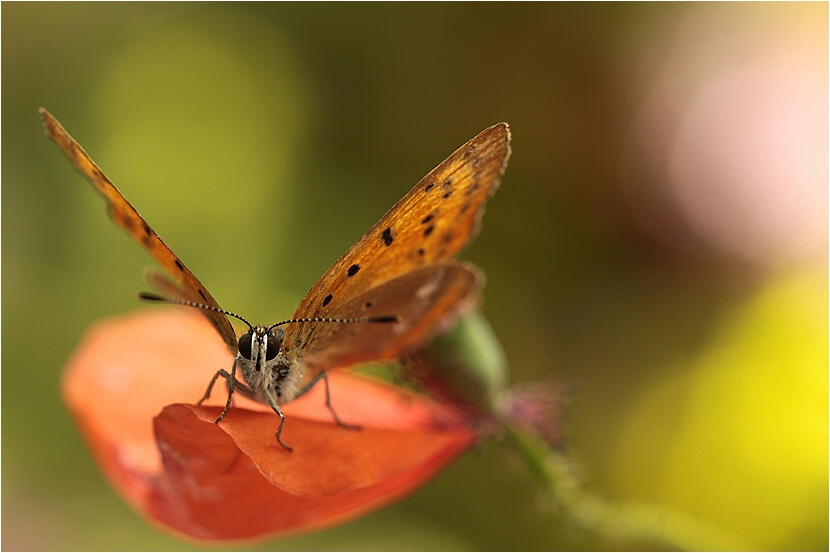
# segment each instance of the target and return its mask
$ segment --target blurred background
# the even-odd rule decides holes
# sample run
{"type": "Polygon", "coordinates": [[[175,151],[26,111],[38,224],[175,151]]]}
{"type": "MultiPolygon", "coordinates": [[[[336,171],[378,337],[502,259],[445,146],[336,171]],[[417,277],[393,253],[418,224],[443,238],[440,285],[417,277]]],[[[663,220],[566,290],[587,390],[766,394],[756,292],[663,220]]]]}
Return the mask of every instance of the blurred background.
{"type": "MultiPolygon", "coordinates": [[[[464,255],[488,274],[482,308],[505,347],[516,384],[550,377],[570,388],[570,406],[563,422],[566,447],[587,491],[620,505],[643,504],[683,514],[761,549],[828,549],[828,8],[826,3],[640,4],[3,3],[2,13],[2,549],[139,550],[196,548],[154,529],[129,510],[103,481],[60,400],[61,368],[89,325],[101,318],[143,308],[135,298],[151,259],[108,221],[101,201],[43,134],[37,110],[47,106],[224,306],[260,323],[287,316],[324,270],[427,172],[480,130],[501,120],[511,123],[514,151],[501,188],[488,205],[482,233],[464,255]],[[250,252],[253,238],[269,247],[250,252]]],[[[572,528],[537,492],[530,477],[493,442],[464,457],[418,492],[399,503],[337,528],[260,545],[268,549],[447,550],[603,549],[615,546],[572,528]]]]}

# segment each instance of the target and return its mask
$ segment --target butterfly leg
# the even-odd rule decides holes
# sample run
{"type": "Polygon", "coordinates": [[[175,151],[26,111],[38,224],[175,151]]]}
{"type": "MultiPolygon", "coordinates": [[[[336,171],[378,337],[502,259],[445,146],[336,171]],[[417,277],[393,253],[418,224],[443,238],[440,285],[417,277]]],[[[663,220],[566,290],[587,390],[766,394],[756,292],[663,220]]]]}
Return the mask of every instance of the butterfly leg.
{"type": "Polygon", "coordinates": [[[310,383],[297,394],[298,397],[306,393],[320,380],[324,380],[326,399],[326,406],[331,413],[335,422],[342,427],[351,430],[360,430],[363,428],[358,425],[354,425],[343,422],[339,417],[331,404],[330,392],[327,371],[320,371],[310,383]]]}
{"type": "MultiPolygon", "coordinates": [[[[213,387],[216,381],[220,376],[226,379],[228,391],[228,398],[225,407],[220,415],[214,422],[218,424],[226,415],[231,407],[232,399],[236,384],[235,372],[237,363],[236,358],[230,373],[221,368],[213,377],[203,397],[196,404],[200,405],[209,398],[213,387]]],[[[250,397],[254,394],[243,384],[239,382],[240,390],[245,395],[250,397]]]]}
{"type": "Polygon", "coordinates": [[[282,447],[289,451],[293,451],[293,448],[284,443],[281,438],[281,434],[283,430],[285,422],[285,417],[278,405],[274,399],[271,393],[266,388],[265,392],[265,396],[269,404],[276,414],[280,417],[281,421],[276,435],[277,440],[282,447]]]}

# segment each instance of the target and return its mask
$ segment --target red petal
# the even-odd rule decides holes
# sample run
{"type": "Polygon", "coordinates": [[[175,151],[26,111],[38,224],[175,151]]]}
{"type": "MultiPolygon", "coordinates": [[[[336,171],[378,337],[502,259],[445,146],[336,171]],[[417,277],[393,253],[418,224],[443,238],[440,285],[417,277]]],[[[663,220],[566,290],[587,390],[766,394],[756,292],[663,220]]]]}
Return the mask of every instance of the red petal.
{"type": "Polygon", "coordinates": [[[270,439],[251,457],[242,453],[224,431],[212,423],[218,410],[171,404],[155,421],[166,470],[155,486],[150,508],[152,515],[180,532],[201,539],[240,539],[281,532],[294,532],[327,526],[356,516],[388,503],[415,489],[470,444],[452,432],[418,433],[390,430],[350,432],[333,425],[297,418],[292,420],[295,452],[287,452],[273,440],[273,415],[243,411],[236,416],[245,420],[238,427],[250,426],[270,439]],[[300,484],[330,488],[342,484],[353,489],[345,493],[320,497],[296,496],[270,484],[275,480],[283,481],[298,480],[300,484]],[[314,437],[311,447],[298,437],[305,435],[314,437]],[[355,480],[368,484],[365,488],[352,488],[355,480]],[[394,457],[389,447],[406,448],[394,457]],[[314,449],[331,439],[330,448],[314,449]],[[406,454],[417,448],[416,456],[407,459],[406,454]],[[379,452],[378,459],[371,459],[372,452],[379,452]],[[338,435],[349,436],[347,440],[338,440],[338,435]]]}
{"type": "MultiPolygon", "coordinates": [[[[415,489],[473,443],[473,433],[430,401],[341,371],[330,376],[332,400],[342,420],[364,426],[359,432],[336,426],[325,406],[322,386],[284,408],[286,423],[283,438],[295,451],[285,451],[274,438],[280,419],[266,407],[239,399],[220,425],[213,424],[222,407],[170,404],[178,401],[199,399],[216,369],[230,368],[233,360],[211,326],[197,313],[177,309],[142,312],[100,324],[90,332],[68,366],[63,383],[64,398],[109,481],[134,508],[178,532],[199,539],[215,540],[252,538],[266,534],[291,533],[332,525],[386,504],[415,489]]],[[[224,386],[215,386],[215,402],[224,404],[224,386]]]]}

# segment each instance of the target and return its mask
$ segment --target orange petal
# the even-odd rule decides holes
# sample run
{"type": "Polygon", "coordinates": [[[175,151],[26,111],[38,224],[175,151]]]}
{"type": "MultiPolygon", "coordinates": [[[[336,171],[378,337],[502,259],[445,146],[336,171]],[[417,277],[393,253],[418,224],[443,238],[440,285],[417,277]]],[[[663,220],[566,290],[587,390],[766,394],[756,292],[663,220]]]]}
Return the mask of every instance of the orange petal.
{"type": "MultiPolygon", "coordinates": [[[[280,420],[266,407],[239,399],[220,425],[213,424],[222,407],[174,404],[178,401],[199,399],[215,370],[231,368],[232,358],[211,326],[197,312],[176,309],[145,311],[101,323],[91,330],[69,363],[63,381],[63,396],[108,480],[135,509],[181,534],[204,540],[250,539],[258,536],[302,532],[349,519],[393,501],[418,487],[474,442],[474,434],[462,423],[431,401],[342,371],[331,375],[332,400],[343,420],[364,427],[352,432],[336,425],[325,406],[322,386],[284,408],[286,423],[282,438],[294,448],[293,454],[279,446],[274,435],[280,420]]],[[[215,386],[215,402],[225,404],[224,386],[215,386]]]]}
{"type": "MultiPolygon", "coordinates": [[[[148,503],[151,516],[180,532],[197,539],[214,540],[239,539],[316,529],[350,519],[393,501],[416,489],[468,446],[470,442],[449,431],[425,438],[435,439],[414,459],[407,459],[402,455],[390,460],[395,471],[382,470],[383,460],[376,461],[368,468],[361,465],[364,459],[351,459],[352,449],[336,449],[344,443],[336,441],[330,449],[316,450],[305,447],[305,441],[296,439],[300,435],[314,436],[319,444],[335,434],[377,436],[367,431],[351,432],[326,423],[297,419],[293,454],[284,450],[273,439],[273,416],[244,410],[236,418],[252,418],[251,424],[272,438],[261,450],[270,450],[271,455],[258,460],[241,453],[227,433],[212,423],[216,411],[185,405],[170,405],[154,421],[166,468],[153,487],[153,496],[148,503]],[[294,495],[272,485],[274,479],[298,479],[304,484],[317,481],[324,488],[333,475],[328,471],[340,462],[334,482],[339,483],[345,473],[353,473],[370,485],[336,495],[308,497],[294,495]],[[371,472],[376,472],[377,479],[370,482],[371,472]]],[[[413,432],[386,431],[397,444],[425,440],[413,432]]],[[[388,451],[381,449],[384,457],[389,457],[388,451]]],[[[383,445],[389,447],[388,436],[383,445]]]]}
{"type": "Polygon", "coordinates": [[[213,373],[220,368],[231,366],[232,357],[207,321],[196,312],[188,313],[180,309],[143,310],[126,316],[100,322],[90,329],[68,363],[61,382],[63,398],[111,483],[124,494],[128,501],[135,507],[147,493],[145,479],[161,470],[161,459],[153,434],[152,419],[166,404],[183,401],[198,401],[213,373]]]}

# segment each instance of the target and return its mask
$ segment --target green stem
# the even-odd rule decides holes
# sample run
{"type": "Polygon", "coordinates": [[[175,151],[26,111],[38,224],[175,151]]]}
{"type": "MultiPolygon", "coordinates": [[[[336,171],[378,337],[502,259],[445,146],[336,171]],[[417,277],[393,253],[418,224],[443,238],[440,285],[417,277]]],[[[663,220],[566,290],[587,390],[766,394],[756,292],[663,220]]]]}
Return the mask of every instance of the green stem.
{"type": "Polygon", "coordinates": [[[646,505],[634,505],[616,506],[588,492],[579,483],[572,470],[573,464],[564,454],[553,450],[538,438],[514,427],[505,425],[507,436],[515,445],[520,456],[533,476],[558,507],[560,512],[573,524],[612,544],[638,548],[645,547],[672,550],[722,551],[729,550],[757,550],[752,545],[721,530],[669,509],[646,505]]]}

